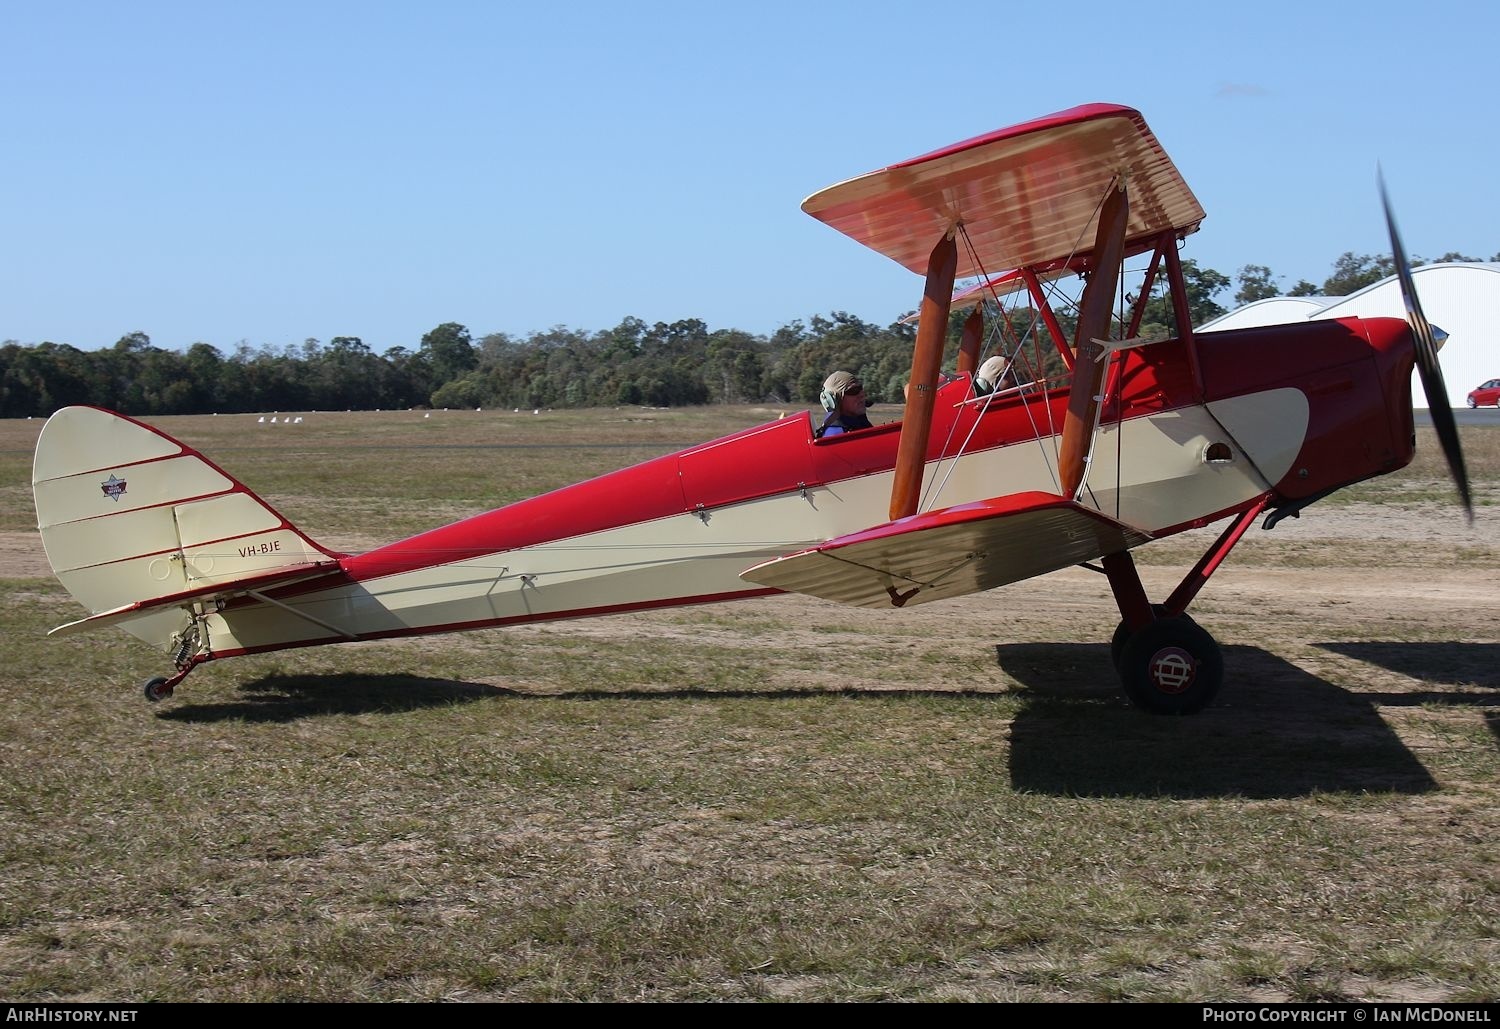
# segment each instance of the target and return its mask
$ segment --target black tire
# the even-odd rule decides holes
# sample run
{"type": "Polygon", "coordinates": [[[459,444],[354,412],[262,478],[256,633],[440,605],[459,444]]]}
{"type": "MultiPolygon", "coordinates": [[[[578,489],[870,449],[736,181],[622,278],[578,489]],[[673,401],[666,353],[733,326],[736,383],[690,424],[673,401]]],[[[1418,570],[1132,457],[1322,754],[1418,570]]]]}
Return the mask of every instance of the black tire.
{"type": "Polygon", "coordinates": [[[1121,620],[1113,634],[1110,644],[1110,654],[1112,663],[1118,672],[1125,647],[1131,635],[1124,620],[1121,620]]]}
{"type": "Polygon", "coordinates": [[[1182,715],[1196,713],[1212,702],[1223,683],[1223,661],[1221,649],[1211,635],[1189,619],[1171,618],[1157,621],[1131,636],[1123,649],[1119,669],[1123,688],[1130,700],[1140,708],[1155,714],[1182,715]]]}
{"type": "MultiPolygon", "coordinates": [[[[1467,399],[1467,405],[1471,410],[1478,406],[1476,401],[1472,396],[1467,399]]],[[[1497,407],[1500,407],[1500,399],[1497,399],[1497,407]]]]}
{"type": "Polygon", "coordinates": [[[167,685],[166,677],[157,676],[146,680],[143,685],[143,691],[146,701],[156,703],[173,695],[173,688],[167,685]]]}
{"type": "MultiPolygon", "coordinates": [[[[1122,619],[1114,632],[1110,645],[1110,650],[1112,663],[1118,671],[1124,650],[1131,634],[1122,619]]],[[[1159,604],[1152,604],[1152,610],[1158,620],[1169,617],[1163,605],[1159,604]]],[[[1190,614],[1184,612],[1176,617],[1192,624],[1197,624],[1190,614]]]]}

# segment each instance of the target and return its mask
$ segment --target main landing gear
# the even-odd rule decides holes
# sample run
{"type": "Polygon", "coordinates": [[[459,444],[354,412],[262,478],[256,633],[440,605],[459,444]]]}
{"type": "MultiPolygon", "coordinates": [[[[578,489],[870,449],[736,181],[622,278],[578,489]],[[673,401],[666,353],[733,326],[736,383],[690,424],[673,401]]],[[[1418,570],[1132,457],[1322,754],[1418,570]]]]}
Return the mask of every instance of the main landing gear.
{"type": "Polygon", "coordinates": [[[1216,696],[1223,683],[1222,651],[1214,638],[1186,615],[1168,615],[1149,623],[1137,631],[1128,632],[1115,664],[1125,692],[1132,702],[1143,709],[1158,714],[1192,714],[1206,707],[1216,696]]]}
{"type": "Polygon", "coordinates": [[[1262,498],[1235,518],[1184,579],[1164,604],[1151,605],[1128,551],[1105,556],[1102,563],[1123,618],[1111,641],[1111,655],[1127,697],[1138,707],[1156,714],[1183,715],[1198,712],[1211,703],[1223,684],[1223,659],[1220,645],[1184,609],[1267,504],[1270,497],[1262,498]]]}

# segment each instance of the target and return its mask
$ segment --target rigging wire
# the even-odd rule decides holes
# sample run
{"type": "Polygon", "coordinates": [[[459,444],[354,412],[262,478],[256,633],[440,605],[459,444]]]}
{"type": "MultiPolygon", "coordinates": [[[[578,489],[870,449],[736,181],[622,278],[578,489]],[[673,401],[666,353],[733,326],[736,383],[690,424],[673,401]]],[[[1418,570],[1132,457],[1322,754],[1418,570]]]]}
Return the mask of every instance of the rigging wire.
{"type": "MultiPolygon", "coordinates": [[[[1041,382],[1041,389],[1034,394],[1027,394],[1023,386],[1019,395],[1032,430],[1033,438],[1043,453],[1043,463],[1052,479],[1055,493],[1061,491],[1059,472],[1059,442],[1043,368],[1030,368],[1030,361],[1024,359],[1024,346],[1018,345],[1011,356],[1021,355],[1033,375],[1033,384],[1041,382]],[[1031,396],[1037,397],[1042,403],[1048,430],[1047,437],[1043,436],[1032,407],[1031,396]],[[1051,440],[1051,452],[1049,456],[1047,439],[1051,440]]],[[[1001,315],[1001,322],[1009,324],[1003,316],[1004,306],[987,270],[963,224],[959,222],[957,228],[966,250],[986,285],[1001,315]]],[[[968,445],[979,423],[996,394],[990,393],[958,452],[953,455],[951,462],[935,492],[931,489],[924,491],[923,502],[927,503],[929,497],[939,496],[968,445]]],[[[1097,219],[1110,192],[1107,188],[1097,202],[1092,216],[1082,224],[1062,267],[1069,268],[1083,243],[1089,225],[1097,219]]],[[[1046,284],[1044,302],[1051,306],[1053,294],[1058,293],[1055,280],[1046,284]]],[[[955,419],[950,428],[942,453],[946,452],[958,423],[955,419]]],[[[1067,346],[1066,340],[1056,340],[1056,345],[1067,346]]],[[[1033,327],[1040,316],[1039,312],[1033,316],[1033,327]]],[[[1076,303],[1070,300],[1067,307],[1076,307],[1076,303]]]]}

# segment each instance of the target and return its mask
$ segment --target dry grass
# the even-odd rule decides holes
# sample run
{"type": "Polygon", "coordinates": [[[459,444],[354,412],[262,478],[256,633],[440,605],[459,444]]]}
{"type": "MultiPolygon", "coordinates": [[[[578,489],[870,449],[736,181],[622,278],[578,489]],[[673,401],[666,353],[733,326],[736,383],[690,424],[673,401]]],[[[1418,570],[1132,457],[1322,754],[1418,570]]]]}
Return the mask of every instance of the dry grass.
{"type": "MultiPolygon", "coordinates": [[[[1449,539],[1423,526],[1452,523],[1424,494],[1438,473],[1421,462],[1304,524],[1253,536],[1203,595],[1197,616],[1225,642],[1231,681],[1220,704],[1192,720],[1151,719],[1119,701],[1104,642],[1116,619],[1098,577],[1076,569],[992,594],[889,616],[783,598],[422,640],[336,647],[208,664],[164,706],[146,706],[135,687],[160,661],[118,632],[48,641],[41,634],[77,611],[50,578],[0,578],[1,656],[13,670],[0,723],[0,994],[12,1000],[861,1000],[1500,999],[1500,804],[1500,644],[1492,584],[1500,571],[1493,531],[1449,539]],[[1369,548],[1379,533],[1420,546],[1369,548]]],[[[336,415],[275,431],[230,418],[165,420],[318,537],[376,541],[749,424],[765,412],[521,414],[336,415]]],[[[0,422],[0,530],[29,529],[29,443],[41,423],[0,422]]],[[[1485,497],[1500,483],[1500,430],[1465,430],[1465,442],[1485,497]]],[[[1170,588],[1182,570],[1159,559],[1143,569],[1152,589],[1170,588]]]]}

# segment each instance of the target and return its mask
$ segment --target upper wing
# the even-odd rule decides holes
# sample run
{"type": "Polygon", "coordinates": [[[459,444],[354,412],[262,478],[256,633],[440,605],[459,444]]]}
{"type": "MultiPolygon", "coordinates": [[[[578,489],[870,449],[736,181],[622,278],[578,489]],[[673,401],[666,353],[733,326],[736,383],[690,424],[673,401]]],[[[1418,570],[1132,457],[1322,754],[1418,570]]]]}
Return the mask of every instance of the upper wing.
{"type": "Polygon", "coordinates": [[[906,606],[986,590],[1140,545],[1152,539],[1147,533],[1055,495],[1042,492],[1026,492],[917,515],[832,540],[817,547],[758,565],[741,574],[747,581],[850,605],[872,607],[906,606]]]}
{"type": "Polygon", "coordinates": [[[804,201],[802,210],[922,275],[933,247],[955,224],[962,223],[975,252],[961,246],[957,274],[961,277],[1062,261],[1093,245],[1098,204],[1116,173],[1127,176],[1131,212],[1125,236],[1128,253],[1169,228],[1183,236],[1196,230],[1205,213],[1138,111],[1115,105],[1093,103],[985,135],[824,189],[804,201]]]}

